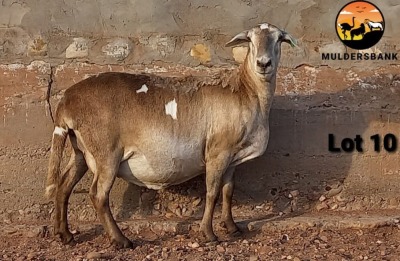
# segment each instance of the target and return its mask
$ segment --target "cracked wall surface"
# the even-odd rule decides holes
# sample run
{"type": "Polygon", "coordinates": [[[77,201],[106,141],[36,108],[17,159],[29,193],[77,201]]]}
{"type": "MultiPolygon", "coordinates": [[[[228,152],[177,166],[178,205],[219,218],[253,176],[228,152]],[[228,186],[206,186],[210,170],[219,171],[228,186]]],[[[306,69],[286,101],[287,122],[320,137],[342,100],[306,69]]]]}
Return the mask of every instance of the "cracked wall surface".
{"type": "MultiPolygon", "coordinates": [[[[279,210],[287,210],[290,191],[299,191],[301,209],[311,210],[327,208],[342,210],[378,208],[397,208],[400,199],[398,195],[400,176],[399,153],[375,153],[369,144],[363,154],[333,154],[327,151],[328,133],[335,133],[338,139],[360,134],[366,139],[377,133],[383,134],[391,132],[399,136],[400,81],[398,61],[322,61],[321,52],[356,52],[346,49],[336,36],[334,22],[337,12],[348,1],[306,0],[284,1],[263,1],[239,0],[214,2],[209,0],[189,1],[141,1],[137,0],[107,1],[55,1],[3,0],[0,4],[0,104],[2,108],[2,123],[0,127],[0,197],[0,214],[45,204],[43,193],[52,128],[50,108],[54,109],[66,88],[83,79],[107,71],[142,72],[164,75],[210,74],[223,68],[234,68],[244,57],[247,47],[225,48],[224,44],[234,35],[261,22],[269,22],[283,28],[299,40],[299,48],[284,45],[278,79],[278,86],[271,114],[271,139],[266,155],[238,168],[236,200],[242,205],[273,202],[279,210]],[[338,195],[331,196],[332,191],[339,191],[338,195]],[[326,200],[319,199],[328,193],[326,200]]],[[[378,5],[386,20],[384,38],[368,52],[399,52],[400,29],[396,19],[400,6],[398,1],[371,1],[378,5]]],[[[114,208],[123,209],[129,203],[128,214],[135,208],[142,208],[141,189],[118,180],[113,193],[114,208]]],[[[192,197],[205,186],[199,178],[195,183],[188,183],[165,192],[161,198],[180,201],[180,197],[192,197]]],[[[90,181],[90,175],[78,187],[73,199],[75,206],[70,210],[78,215],[88,216],[86,208],[89,204],[87,191],[90,181]]]]}

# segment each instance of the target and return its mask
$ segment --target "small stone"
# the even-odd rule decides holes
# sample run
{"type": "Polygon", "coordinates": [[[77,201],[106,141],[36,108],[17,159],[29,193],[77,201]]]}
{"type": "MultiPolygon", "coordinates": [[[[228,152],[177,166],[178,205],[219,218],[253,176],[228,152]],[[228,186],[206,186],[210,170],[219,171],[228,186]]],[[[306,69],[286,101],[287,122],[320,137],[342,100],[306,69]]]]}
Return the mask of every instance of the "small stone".
{"type": "Polygon", "coordinates": [[[256,206],[254,207],[257,209],[263,209],[264,205],[263,203],[262,205],[256,206]]]}
{"type": "Polygon", "coordinates": [[[389,202],[389,207],[397,207],[398,205],[398,200],[395,198],[390,198],[388,204],[389,202]]]}
{"type": "Polygon", "coordinates": [[[183,216],[187,217],[191,217],[193,214],[194,213],[192,209],[187,209],[187,210],[183,212],[183,216]]]}
{"type": "Polygon", "coordinates": [[[193,248],[199,248],[200,247],[199,243],[195,242],[191,244],[190,247],[193,248]]]}
{"type": "Polygon", "coordinates": [[[36,255],[36,254],[32,252],[28,254],[27,257],[28,260],[34,259],[36,255]]]}
{"type": "Polygon", "coordinates": [[[19,229],[17,229],[13,227],[9,228],[7,228],[3,229],[4,232],[10,235],[13,234],[14,234],[19,231],[17,230],[19,229]]]}
{"type": "Polygon", "coordinates": [[[334,204],[330,207],[331,210],[335,210],[340,206],[336,203],[334,204]]]}
{"type": "Polygon", "coordinates": [[[343,188],[342,186],[338,186],[340,187],[330,189],[326,194],[327,199],[328,198],[331,198],[336,196],[339,195],[339,192],[340,194],[343,188]]]}
{"type": "Polygon", "coordinates": [[[256,230],[257,227],[255,226],[253,222],[250,222],[247,227],[249,231],[253,231],[256,230]]]}
{"type": "Polygon", "coordinates": [[[324,209],[328,209],[330,207],[324,202],[322,202],[316,206],[317,211],[324,210],[324,209]]]}
{"type": "Polygon", "coordinates": [[[217,245],[216,250],[217,252],[221,254],[225,253],[225,248],[220,245],[217,245]]]}
{"type": "Polygon", "coordinates": [[[269,249],[268,246],[262,246],[258,251],[259,254],[262,255],[266,255],[267,254],[269,249]]]}
{"type": "Polygon", "coordinates": [[[103,254],[102,253],[93,251],[94,252],[89,252],[86,257],[88,258],[86,259],[99,259],[103,257],[103,254]]]}
{"type": "Polygon", "coordinates": [[[168,211],[165,215],[166,218],[170,218],[174,217],[174,214],[169,212],[168,211]]]}
{"type": "Polygon", "coordinates": [[[38,226],[27,232],[26,236],[30,238],[38,237],[41,236],[41,237],[45,236],[47,228],[46,226],[38,226]]]}
{"type": "Polygon", "coordinates": [[[299,191],[298,190],[294,190],[290,192],[290,195],[293,197],[298,197],[299,195],[299,191]]]}
{"type": "Polygon", "coordinates": [[[285,258],[288,260],[292,260],[294,258],[290,255],[289,255],[285,258]]]}
{"type": "Polygon", "coordinates": [[[328,242],[328,238],[325,236],[320,236],[320,239],[325,242],[328,242]]]}
{"type": "Polygon", "coordinates": [[[176,209],[180,207],[179,206],[178,203],[174,202],[170,202],[167,206],[168,210],[173,213],[176,213],[176,209]]]}
{"type": "Polygon", "coordinates": [[[241,242],[244,244],[249,244],[249,243],[246,239],[241,242]]]}
{"type": "Polygon", "coordinates": [[[326,200],[327,199],[326,196],[322,195],[319,197],[319,201],[322,202],[326,200]]]}
{"type": "Polygon", "coordinates": [[[337,195],[333,198],[338,202],[346,202],[347,201],[346,198],[345,198],[340,194],[338,195],[337,195]]]}
{"type": "Polygon", "coordinates": [[[257,261],[258,259],[259,258],[255,255],[251,255],[249,258],[249,261],[257,261]]]}
{"type": "Polygon", "coordinates": [[[198,198],[194,200],[192,204],[194,207],[195,207],[199,206],[201,202],[201,198],[198,198]]]}
{"type": "Polygon", "coordinates": [[[301,261],[301,259],[297,257],[295,257],[294,256],[293,261],[301,261]]]}
{"type": "Polygon", "coordinates": [[[169,254],[170,253],[166,252],[163,251],[161,255],[164,260],[168,258],[169,254]]]}
{"type": "Polygon", "coordinates": [[[283,234],[281,240],[282,243],[285,243],[289,241],[289,236],[287,234],[283,234]]]}
{"type": "Polygon", "coordinates": [[[182,211],[180,207],[177,207],[175,211],[175,213],[178,217],[182,217],[182,211]]]}

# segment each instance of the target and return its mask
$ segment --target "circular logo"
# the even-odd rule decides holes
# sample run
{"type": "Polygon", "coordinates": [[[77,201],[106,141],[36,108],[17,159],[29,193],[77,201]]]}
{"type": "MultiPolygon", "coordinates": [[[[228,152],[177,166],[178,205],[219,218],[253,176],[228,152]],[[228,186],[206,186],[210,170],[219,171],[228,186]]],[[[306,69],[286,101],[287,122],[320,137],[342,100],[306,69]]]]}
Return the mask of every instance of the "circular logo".
{"type": "Polygon", "coordinates": [[[338,36],[343,43],[350,48],[360,50],[369,48],[377,44],[383,35],[385,27],[384,17],[378,7],[371,3],[366,1],[355,1],[349,3],[342,8],[339,12],[336,19],[336,29],[338,36]]]}

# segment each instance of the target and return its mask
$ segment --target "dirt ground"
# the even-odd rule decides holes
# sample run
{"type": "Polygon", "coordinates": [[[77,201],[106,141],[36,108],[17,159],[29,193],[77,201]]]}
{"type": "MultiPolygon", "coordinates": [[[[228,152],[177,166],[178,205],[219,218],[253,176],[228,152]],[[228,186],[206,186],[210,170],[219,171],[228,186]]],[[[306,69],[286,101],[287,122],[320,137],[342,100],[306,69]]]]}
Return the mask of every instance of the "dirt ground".
{"type": "Polygon", "coordinates": [[[116,250],[110,245],[99,222],[87,223],[72,221],[71,228],[75,235],[76,245],[62,245],[59,240],[51,235],[51,227],[48,221],[42,221],[18,223],[2,223],[0,237],[0,260],[184,260],[398,260],[400,255],[400,239],[399,220],[396,216],[396,212],[334,213],[328,211],[295,216],[285,216],[273,215],[261,220],[246,219],[239,222],[243,235],[237,238],[231,238],[225,234],[217,219],[215,223],[216,232],[220,240],[219,244],[209,244],[203,243],[198,232],[199,220],[172,219],[144,220],[119,222],[120,229],[134,242],[135,248],[126,250],[116,250]],[[152,226],[145,228],[137,227],[140,222],[153,222],[152,226]]]}
{"type": "Polygon", "coordinates": [[[321,70],[317,77],[319,69],[303,66],[302,70],[284,73],[281,79],[285,84],[277,90],[272,121],[271,143],[267,152],[264,156],[246,166],[239,167],[233,208],[234,216],[244,232],[241,238],[228,238],[218,223],[218,216],[215,223],[216,232],[221,240],[220,244],[207,245],[202,242],[198,232],[198,225],[204,205],[205,186],[202,177],[192,180],[187,184],[159,193],[140,189],[120,182],[114,186],[112,199],[114,203],[113,210],[125,235],[133,241],[136,247],[131,250],[117,250],[110,246],[87,195],[91,178],[88,174],[74,191],[70,206],[70,229],[75,232],[76,246],[64,246],[52,236],[51,217],[54,208],[43,200],[44,181],[49,151],[49,139],[52,127],[43,128],[45,106],[30,107],[28,120],[28,109],[15,112],[15,116],[6,119],[9,129],[5,129],[5,146],[0,147],[0,203],[0,260],[87,260],[92,259],[115,260],[400,260],[399,211],[388,210],[399,206],[400,199],[398,195],[398,154],[333,156],[314,140],[326,140],[325,132],[341,133],[343,137],[348,134],[341,130],[348,130],[368,136],[375,133],[397,132],[400,120],[398,113],[400,82],[397,66],[386,69],[375,76],[366,73],[336,72],[332,69],[321,70]],[[27,121],[36,123],[32,128],[26,129],[27,121]],[[368,209],[383,209],[376,212],[360,212],[368,209]],[[288,148],[287,144],[298,144],[299,139],[302,145],[288,148]],[[387,167],[388,171],[382,174],[381,166],[387,167]],[[136,212],[144,212],[142,218],[136,212]],[[338,79],[333,76],[346,75],[338,79]],[[18,137],[26,139],[21,142],[18,137]]]}

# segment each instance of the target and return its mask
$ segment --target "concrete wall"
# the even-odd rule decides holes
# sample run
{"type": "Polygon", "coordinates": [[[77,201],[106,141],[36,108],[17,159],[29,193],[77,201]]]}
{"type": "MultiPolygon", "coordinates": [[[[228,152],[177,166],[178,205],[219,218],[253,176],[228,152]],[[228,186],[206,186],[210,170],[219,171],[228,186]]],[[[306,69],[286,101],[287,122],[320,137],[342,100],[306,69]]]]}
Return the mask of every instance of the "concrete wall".
{"type": "MultiPolygon", "coordinates": [[[[262,22],[267,21],[287,30],[300,39],[302,48],[290,51],[290,59],[283,60],[283,65],[292,67],[305,63],[316,66],[321,64],[320,53],[330,51],[344,51],[344,47],[337,38],[335,30],[335,20],[337,13],[347,1],[333,1],[325,0],[263,1],[241,0],[213,2],[208,0],[188,1],[158,1],[154,0],[144,1],[96,1],[92,0],[82,1],[18,1],[4,0],[0,7],[0,62],[5,63],[21,62],[27,64],[35,60],[45,60],[57,64],[74,59],[99,64],[118,64],[151,63],[157,60],[193,65],[201,62],[190,57],[190,49],[196,44],[204,44],[210,55],[210,64],[221,64],[231,59],[230,49],[223,48],[222,44],[241,31],[262,22]]],[[[398,43],[400,32],[396,18],[400,7],[399,1],[390,0],[382,2],[376,1],[386,18],[384,38],[376,47],[383,52],[388,50],[394,51],[399,49],[398,43]]],[[[351,66],[356,64],[346,63],[332,63],[336,66],[351,66]]]]}
{"type": "MultiPolygon", "coordinates": [[[[273,202],[278,209],[286,211],[288,206],[306,210],[330,208],[339,210],[398,207],[399,173],[399,153],[373,152],[368,136],[391,132],[399,136],[400,80],[398,76],[400,66],[398,62],[365,62],[321,61],[321,52],[346,52],[336,35],[334,21],[338,11],[347,1],[310,0],[270,1],[235,0],[229,1],[154,1],[124,0],[103,1],[85,0],[79,1],[5,0],[0,3],[0,104],[3,109],[0,131],[0,214],[11,215],[17,211],[49,214],[51,206],[46,204],[42,196],[52,129],[47,100],[48,93],[53,110],[64,90],[77,81],[96,73],[106,71],[146,72],[164,74],[200,73],[206,74],[221,67],[237,66],[234,57],[243,56],[244,48],[229,49],[222,46],[236,33],[265,21],[285,29],[299,39],[299,48],[283,47],[281,66],[278,77],[279,83],[271,115],[271,141],[267,152],[263,157],[240,167],[237,174],[238,187],[236,197],[239,204],[248,205],[273,202]],[[367,141],[365,153],[333,154],[327,151],[328,133],[334,133],[338,139],[360,135],[367,141]],[[293,196],[298,191],[298,207],[293,207],[293,196]]],[[[187,208],[185,199],[203,195],[204,187],[200,178],[194,182],[155,195],[119,181],[113,192],[114,207],[124,215],[134,213],[135,208],[146,209],[144,201],[159,202],[176,201],[181,209],[187,208]]],[[[399,52],[400,33],[397,20],[400,3],[394,0],[373,1],[379,6],[386,19],[386,29],[383,39],[370,52],[399,52]]],[[[73,198],[73,211],[82,219],[89,217],[84,206],[89,205],[87,194],[90,175],[79,185],[73,198]]]]}

